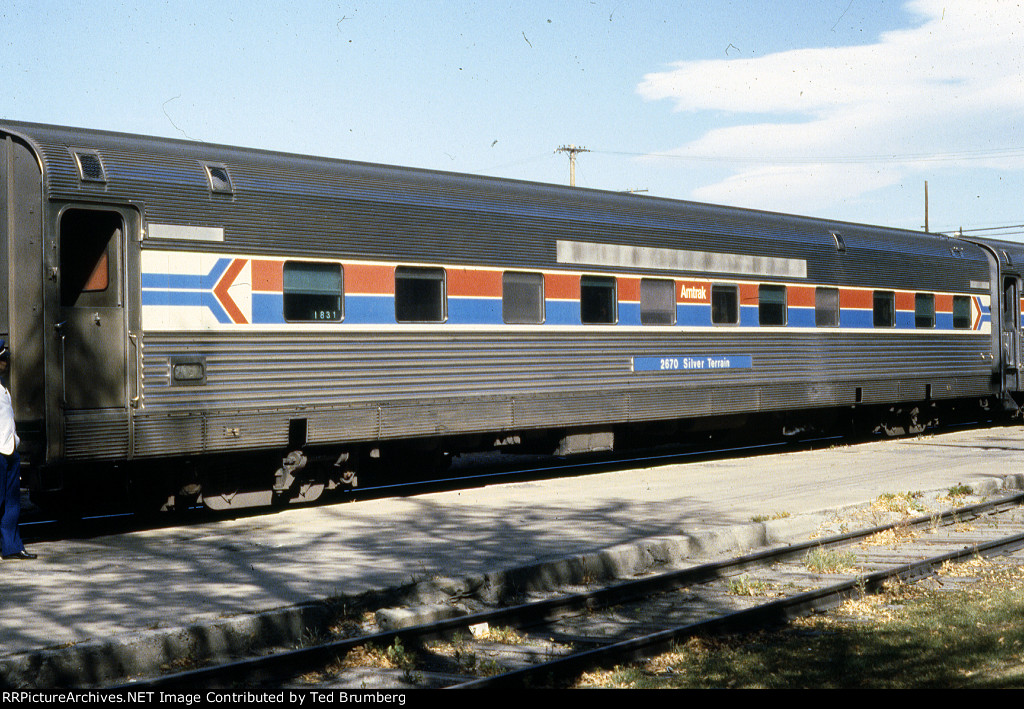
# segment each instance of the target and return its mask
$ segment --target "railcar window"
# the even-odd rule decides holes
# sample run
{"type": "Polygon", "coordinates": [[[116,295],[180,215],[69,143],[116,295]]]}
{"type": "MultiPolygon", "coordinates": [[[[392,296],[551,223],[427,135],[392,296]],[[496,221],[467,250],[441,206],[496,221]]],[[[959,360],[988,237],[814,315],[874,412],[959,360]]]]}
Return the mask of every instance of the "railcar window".
{"type": "Polygon", "coordinates": [[[935,324],[934,294],[917,293],[915,296],[915,328],[933,328],[935,324]]]}
{"type": "Polygon", "coordinates": [[[818,327],[835,327],[839,325],[839,290],[835,288],[818,287],[815,291],[815,325],[818,327]]]}
{"type": "Polygon", "coordinates": [[[110,265],[117,257],[123,223],[119,213],[82,209],[69,209],[60,216],[60,281],[61,305],[65,307],[99,307],[118,305],[117,270],[110,265]]]}
{"type": "Polygon", "coordinates": [[[739,323],[738,287],[730,285],[713,285],[711,289],[711,300],[712,306],[711,315],[713,324],[735,324],[739,323]]]}
{"type": "Polygon", "coordinates": [[[642,325],[674,325],[676,321],[675,282],[667,279],[641,279],[641,309],[640,316],[642,325]]]}
{"type": "Polygon", "coordinates": [[[446,318],[446,303],[445,270],[439,268],[397,267],[395,275],[395,313],[397,322],[443,322],[446,318]]]}
{"type": "Polygon", "coordinates": [[[1003,330],[1010,330],[1016,329],[1017,325],[1017,319],[1020,309],[1020,302],[1017,292],[1017,280],[1015,276],[1008,278],[1004,278],[1003,301],[1003,330]]]}
{"type": "Polygon", "coordinates": [[[503,322],[510,324],[530,324],[543,323],[545,319],[544,298],[544,278],[542,273],[514,272],[504,272],[503,277],[502,305],[503,313],[503,322]]]}
{"type": "Polygon", "coordinates": [[[874,291],[873,296],[873,325],[876,327],[895,327],[895,296],[894,292],[888,291],[874,291]]]}
{"type": "Polygon", "coordinates": [[[970,298],[967,296],[953,296],[953,327],[959,329],[970,329],[972,324],[970,298]]]}
{"type": "Polygon", "coordinates": [[[758,293],[759,324],[763,326],[785,326],[787,321],[787,295],[785,286],[760,285],[758,293]]]}
{"type": "Polygon", "coordinates": [[[299,321],[338,322],[344,319],[343,272],[340,264],[332,263],[293,261],[286,261],[283,270],[283,288],[284,316],[286,321],[299,321]]]}
{"type": "Polygon", "coordinates": [[[617,304],[616,281],[615,277],[583,276],[581,280],[581,321],[585,324],[614,324],[617,320],[617,304]]]}

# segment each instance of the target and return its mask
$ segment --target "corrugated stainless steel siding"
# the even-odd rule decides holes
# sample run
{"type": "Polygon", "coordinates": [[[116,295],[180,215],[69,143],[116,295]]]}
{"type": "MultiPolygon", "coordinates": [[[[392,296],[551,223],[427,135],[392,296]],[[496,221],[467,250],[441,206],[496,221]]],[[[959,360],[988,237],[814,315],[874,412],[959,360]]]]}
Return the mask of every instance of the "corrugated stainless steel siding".
{"type": "Polygon", "coordinates": [[[67,460],[110,459],[122,459],[128,456],[129,442],[128,416],[126,411],[95,411],[93,412],[69,412],[65,419],[65,449],[67,460]]]}
{"type": "Polygon", "coordinates": [[[258,341],[242,335],[145,335],[144,405],[136,417],[136,455],[285,446],[290,418],[306,418],[310,444],[648,420],[738,412],[854,404],[856,387],[862,387],[862,403],[921,399],[925,383],[933,383],[933,398],[945,398],[951,370],[960,372],[957,396],[988,394],[991,365],[980,356],[988,337],[855,335],[821,336],[707,333],[662,337],[640,344],[635,334],[578,336],[570,345],[562,335],[438,334],[345,334],[328,337],[262,333],[258,341]],[[629,364],[633,356],[746,354],[752,356],[752,369],[705,373],[632,372],[629,364]],[[184,352],[205,356],[207,381],[202,386],[169,386],[169,359],[184,352]]]}

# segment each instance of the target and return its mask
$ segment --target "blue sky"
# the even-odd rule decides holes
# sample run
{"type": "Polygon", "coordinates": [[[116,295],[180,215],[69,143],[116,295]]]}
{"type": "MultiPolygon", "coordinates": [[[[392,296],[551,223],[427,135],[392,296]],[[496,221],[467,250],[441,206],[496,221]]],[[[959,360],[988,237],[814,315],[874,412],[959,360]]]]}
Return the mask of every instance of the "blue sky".
{"type": "Polygon", "coordinates": [[[609,190],[646,190],[646,194],[912,228],[924,224],[924,181],[928,181],[932,230],[976,229],[1024,223],[1024,11],[1012,0],[801,0],[689,2],[566,0],[559,2],[273,2],[258,0],[213,2],[0,0],[0,117],[174,137],[360,160],[566,184],[568,159],[555,148],[569,143],[588,147],[576,166],[578,186],[609,190]]]}

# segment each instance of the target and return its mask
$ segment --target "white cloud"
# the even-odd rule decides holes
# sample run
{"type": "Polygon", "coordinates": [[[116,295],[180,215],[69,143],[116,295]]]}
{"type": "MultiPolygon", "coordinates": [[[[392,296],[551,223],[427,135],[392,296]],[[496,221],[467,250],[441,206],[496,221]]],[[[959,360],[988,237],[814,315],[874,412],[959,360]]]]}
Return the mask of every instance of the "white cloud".
{"type": "Polygon", "coordinates": [[[735,174],[720,183],[699,188],[693,196],[698,199],[773,208],[800,209],[802,199],[814,199],[817,206],[896,183],[924,167],[993,166],[1020,170],[1024,149],[1024,3],[996,0],[916,0],[907,6],[922,19],[917,28],[884,33],[874,45],[793,50],[750,59],[679,62],[666,71],[647,75],[637,89],[646,100],[671,100],[677,112],[717,111],[758,116],[757,122],[711,130],[698,139],[667,152],[683,157],[717,158],[735,165],[735,174]],[[778,121],[765,118],[780,113],[778,121]]]}
{"type": "Polygon", "coordinates": [[[739,171],[725,180],[696,189],[691,195],[692,199],[703,202],[741,205],[782,212],[803,213],[815,211],[806,207],[810,205],[819,206],[832,204],[833,200],[846,199],[855,194],[861,194],[900,183],[901,176],[898,170],[885,166],[830,164],[806,164],[797,166],[777,166],[753,167],[739,171]]]}

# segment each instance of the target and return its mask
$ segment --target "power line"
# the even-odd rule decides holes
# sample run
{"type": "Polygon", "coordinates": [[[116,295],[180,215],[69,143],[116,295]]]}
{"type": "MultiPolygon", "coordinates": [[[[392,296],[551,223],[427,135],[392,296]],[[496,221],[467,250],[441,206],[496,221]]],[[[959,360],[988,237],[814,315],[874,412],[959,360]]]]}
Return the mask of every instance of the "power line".
{"type": "Polygon", "coordinates": [[[1024,224],[1014,224],[1016,225],[1011,225],[991,227],[967,229],[961,229],[961,233],[969,233],[989,231],[1000,231],[1010,229],[1024,229],[1024,224]]]}
{"type": "Polygon", "coordinates": [[[988,227],[980,227],[965,229],[961,227],[956,228],[942,229],[938,233],[962,237],[972,235],[981,238],[998,238],[1020,236],[1024,235],[1024,224],[1013,224],[1009,225],[988,227]]]}
{"type": "Polygon", "coordinates": [[[997,158],[1020,157],[1024,158],[1024,147],[938,153],[920,153],[803,157],[735,155],[721,155],[690,153],[685,154],[600,150],[589,151],[599,154],[704,162],[729,162],[771,164],[872,164],[884,162],[953,162],[969,160],[981,160],[997,158]]]}

